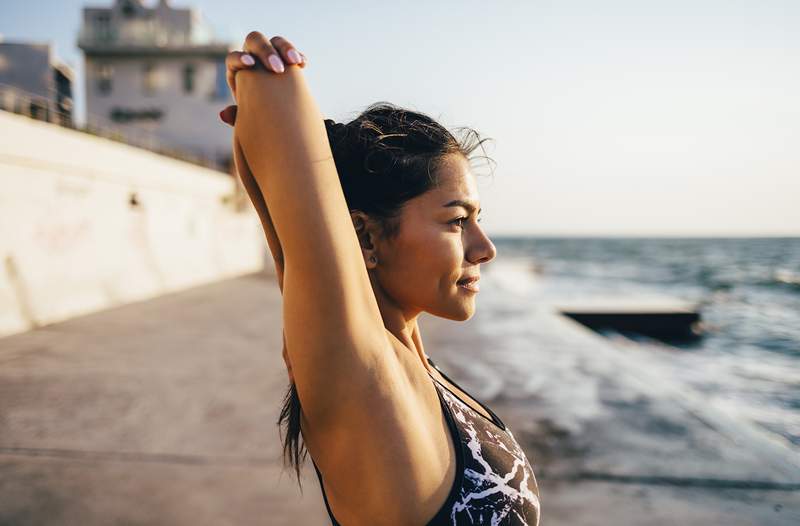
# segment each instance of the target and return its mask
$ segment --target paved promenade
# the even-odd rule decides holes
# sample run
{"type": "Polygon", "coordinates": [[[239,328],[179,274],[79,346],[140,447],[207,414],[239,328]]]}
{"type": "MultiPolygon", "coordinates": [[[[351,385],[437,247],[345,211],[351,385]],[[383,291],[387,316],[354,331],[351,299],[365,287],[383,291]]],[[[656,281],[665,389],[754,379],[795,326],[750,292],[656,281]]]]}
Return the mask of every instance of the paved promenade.
{"type": "Polygon", "coordinates": [[[255,274],[101,312],[0,340],[0,526],[46,525],[318,525],[329,524],[312,465],[307,463],[301,497],[292,470],[282,470],[280,441],[276,424],[287,379],[281,355],[281,295],[272,277],[255,274]]]}
{"type": "MultiPolygon", "coordinates": [[[[281,356],[281,296],[273,277],[255,274],[81,317],[0,340],[0,526],[54,525],[329,525],[313,466],[308,462],[303,473],[304,492],[301,496],[291,471],[283,470],[277,419],[287,380],[281,356]]],[[[543,311],[534,317],[517,319],[511,302],[504,313],[508,326],[495,325],[501,331],[520,330],[520,339],[536,350],[513,359],[534,359],[561,388],[545,386],[535,403],[501,397],[487,402],[509,424],[533,461],[542,494],[544,526],[638,525],[800,525],[800,488],[795,457],[702,408],[702,401],[671,391],[638,368],[634,356],[619,352],[588,331],[580,331],[572,322],[543,311]],[[591,403],[569,398],[578,385],[595,393],[591,403]]],[[[492,335],[480,334],[481,321],[456,327],[453,322],[427,317],[421,321],[427,351],[441,366],[457,362],[457,353],[466,348],[491,349],[492,335]]],[[[478,394],[478,386],[448,367],[454,378],[478,394]]]]}

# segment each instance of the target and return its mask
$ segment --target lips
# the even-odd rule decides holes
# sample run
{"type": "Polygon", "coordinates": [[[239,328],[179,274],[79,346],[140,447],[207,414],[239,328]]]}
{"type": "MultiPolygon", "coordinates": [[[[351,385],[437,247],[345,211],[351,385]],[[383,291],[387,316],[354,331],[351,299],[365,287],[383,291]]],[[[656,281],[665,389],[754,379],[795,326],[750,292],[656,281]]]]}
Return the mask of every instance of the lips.
{"type": "Polygon", "coordinates": [[[477,293],[480,289],[478,282],[480,278],[477,276],[474,276],[463,278],[457,282],[457,286],[461,289],[467,291],[471,293],[477,293]]]}

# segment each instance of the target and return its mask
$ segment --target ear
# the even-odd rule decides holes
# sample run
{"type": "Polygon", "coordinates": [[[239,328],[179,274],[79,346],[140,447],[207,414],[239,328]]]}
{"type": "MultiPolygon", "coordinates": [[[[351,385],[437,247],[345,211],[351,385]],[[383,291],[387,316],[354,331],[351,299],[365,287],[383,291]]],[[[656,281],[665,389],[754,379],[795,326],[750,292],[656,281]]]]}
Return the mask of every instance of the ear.
{"type": "Polygon", "coordinates": [[[350,213],[366,265],[368,270],[376,267],[378,263],[377,244],[379,237],[379,228],[377,222],[364,212],[359,210],[353,210],[350,213]]]}

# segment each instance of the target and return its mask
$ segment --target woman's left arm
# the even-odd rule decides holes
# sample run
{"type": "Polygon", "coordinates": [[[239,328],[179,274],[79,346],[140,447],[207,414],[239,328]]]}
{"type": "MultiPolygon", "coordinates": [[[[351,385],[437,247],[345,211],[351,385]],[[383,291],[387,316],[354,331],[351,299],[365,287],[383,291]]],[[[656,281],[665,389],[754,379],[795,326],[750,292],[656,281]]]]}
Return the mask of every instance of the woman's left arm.
{"type": "Polygon", "coordinates": [[[233,144],[234,160],[236,170],[259,216],[275,265],[276,274],[280,290],[283,291],[283,283],[284,261],[282,248],[270,216],[266,203],[259,187],[249,167],[242,151],[241,145],[234,135],[233,144]]]}
{"type": "MultiPolygon", "coordinates": [[[[281,293],[283,292],[284,258],[281,246],[270,217],[265,201],[244,157],[239,141],[234,137],[233,151],[236,170],[260,218],[274,262],[277,280],[281,293]]],[[[285,332],[282,336],[282,354],[290,382],[294,382],[291,365],[286,347],[285,332]]]]}
{"type": "MultiPolygon", "coordinates": [[[[281,37],[274,37],[268,41],[264,38],[262,42],[245,41],[244,50],[229,52],[226,57],[226,79],[234,99],[236,102],[236,88],[235,77],[237,71],[250,68],[256,64],[254,56],[260,60],[264,66],[274,69],[274,65],[264,53],[267,43],[272,44],[279,54],[282,61],[304,68],[307,61],[306,56],[294,47],[292,43],[281,37]]],[[[283,282],[284,262],[283,251],[262,193],[246,161],[238,138],[234,134],[233,139],[233,156],[236,170],[259,216],[275,265],[276,273],[280,290],[283,291],[283,282]]],[[[234,126],[238,106],[232,105],[223,109],[220,113],[220,117],[225,123],[234,126]]]]}

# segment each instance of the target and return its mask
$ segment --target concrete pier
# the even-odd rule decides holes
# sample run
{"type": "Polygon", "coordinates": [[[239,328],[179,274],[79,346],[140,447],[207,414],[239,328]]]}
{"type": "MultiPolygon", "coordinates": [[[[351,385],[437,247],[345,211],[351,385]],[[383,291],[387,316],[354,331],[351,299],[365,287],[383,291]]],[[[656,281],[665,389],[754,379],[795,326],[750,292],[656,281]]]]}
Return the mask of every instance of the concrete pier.
{"type": "Polygon", "coordinates": [[[648,301],[640,299],[605,298],[588,303],[570,304],[560,304],[555,307],[558,312],[594,330],[612,329],[618,331],[627,331],[665,340],[692,340],[700,337],[700,312],[696,306],[684,302],[670,301],[648,301]]]}

